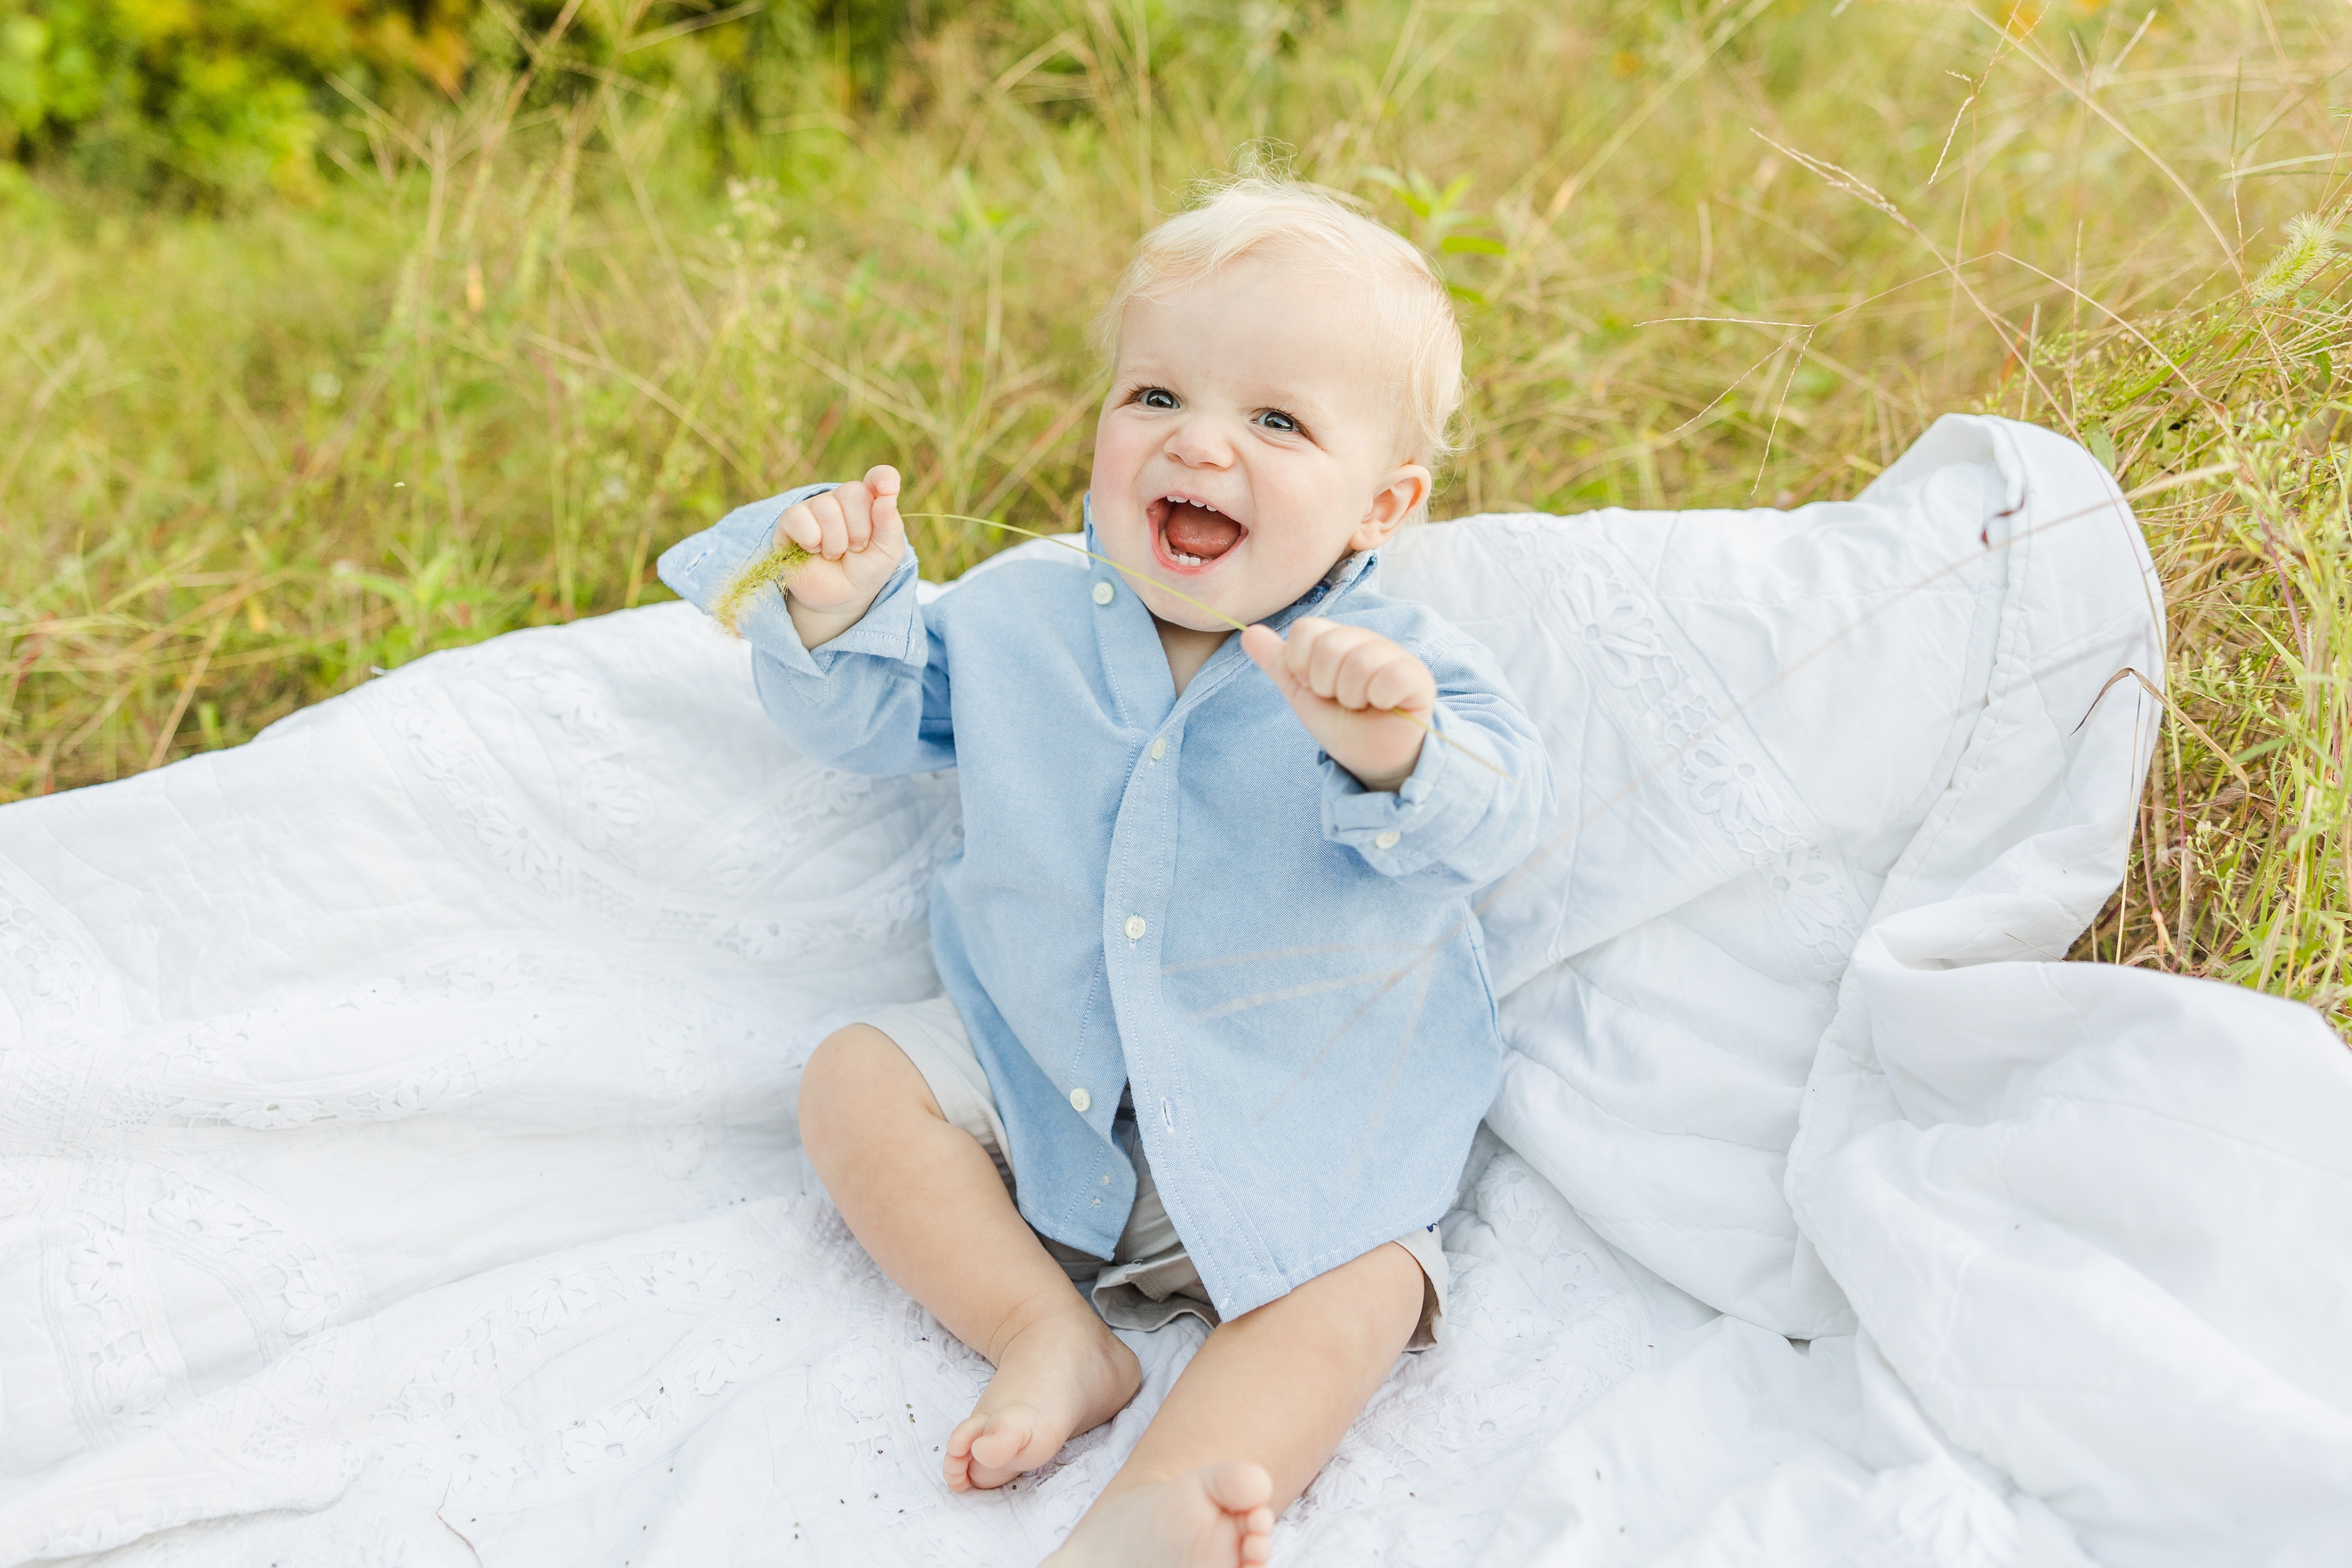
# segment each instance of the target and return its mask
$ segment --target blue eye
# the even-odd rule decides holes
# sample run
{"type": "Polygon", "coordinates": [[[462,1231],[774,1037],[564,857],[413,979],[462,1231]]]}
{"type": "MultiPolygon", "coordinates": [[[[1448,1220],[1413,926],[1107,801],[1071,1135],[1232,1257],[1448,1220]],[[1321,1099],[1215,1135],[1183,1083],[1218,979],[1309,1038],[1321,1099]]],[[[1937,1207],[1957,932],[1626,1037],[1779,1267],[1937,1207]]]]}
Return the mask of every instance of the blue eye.
{"type": "Polygon", "coordinates": [[[1261,418],[1267,427],[1286,433],[1297,433],[1301,427],[1295,417],[1280,410],[1266,410],[1261,415],[1261,418]]]}
{"type": "Polygon", "coordinates": [[[1143,406],[1158,409],[1173,409],[1179,406],[1176,397],[1165,389],[1154,387],[1143,390],[1138,396],[1138,400],[1143,406]]]}

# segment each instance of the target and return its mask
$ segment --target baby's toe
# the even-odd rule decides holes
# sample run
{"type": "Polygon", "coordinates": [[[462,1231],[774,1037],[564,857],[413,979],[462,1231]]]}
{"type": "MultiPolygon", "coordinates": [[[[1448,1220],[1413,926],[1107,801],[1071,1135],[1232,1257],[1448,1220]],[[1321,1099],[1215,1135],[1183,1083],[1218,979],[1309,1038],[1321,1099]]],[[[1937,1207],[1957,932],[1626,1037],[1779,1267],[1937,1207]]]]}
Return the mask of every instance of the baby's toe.
{"type": "Polygon", "coordinates": [[[1244,1568],[1261,1568],[1271,1561],[1272,1516],[1269,1510],[1261,1509],[1254,1512],[1244,1522],[1239,1542],[1239,1560],[1244,1568]]]}
{"type": "Polygon", "coordinates": [[[985,1430],[988,1417],[974,1415],[958,1425],[950,1435],[944,1448],[943,1476],[950,1489],[958,1491],[971,1489],[978,1484],[971,1476],[973,1441],[985,1430]]]}
{"type": "Polygon", "coordinates": [[[983,1486],[1001,1485],[1032,1466],[1024,1462],[1034,1435],[1030,1422],[1013,1413],[1001,1413],[986,1417],[982,1429],[969,1444],[974,1484],[983,1486]]]}
{"type": "Polygon", "coordinates": [[[1268,1516],[1267,1529],[1271,1529],[1268,1507],[1272,1492],[1271,1476],[1262,1466],[1247,1461],[1226,1461],[1211,1468],[1202,1478],[1210,1498],[1224,1511],[1239,1516],[1245,1531],[1250,1520],[1262,1513],[1268,1516]]]}

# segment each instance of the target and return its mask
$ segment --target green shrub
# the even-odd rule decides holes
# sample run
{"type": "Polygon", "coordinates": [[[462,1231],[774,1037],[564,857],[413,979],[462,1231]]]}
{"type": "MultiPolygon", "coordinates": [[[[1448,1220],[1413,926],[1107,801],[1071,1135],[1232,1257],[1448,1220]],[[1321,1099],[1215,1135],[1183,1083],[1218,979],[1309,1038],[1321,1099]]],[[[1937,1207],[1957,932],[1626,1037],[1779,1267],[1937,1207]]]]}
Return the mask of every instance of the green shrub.
{"type": "Polygon", "coordinates": [[[146,187],[165,180],[212,195],[313,194],[319,175],[316,150],[329,121],[320,97],[338,75],[362,90],[385,81],[417,82],[455,92],[473,56],[466,30],[472,0],[425,0],[414,5],[375,0],[0,0],[0,147],[20,158],[65,157],[90,177],[146,187]]]}
{"type": "Polygon", "coordinates": [[[61,163],[93,184],[211,203],[245,203],[268,194],[314,201],[335,163],[357,168],[366,158],[373,106],[388,102],[401,119],[429,98],[455,100],[480,83],[502,86],[536,58],[527,91],[539,103],[574,98],[625,62],[634,79],[658,88],[685,76],[706,130],[751,123],[777,110],[775,82],[812,58],[835,61],[850,101],[871,101],[881,90],[891,55],[905,37],[934,24],[950,7],[919,0],[782,0],[766,5],[598,4],[567,6],[555,0],[491,5],[480,0],[0,0],[0,154],[25,163],[61,163]]]}

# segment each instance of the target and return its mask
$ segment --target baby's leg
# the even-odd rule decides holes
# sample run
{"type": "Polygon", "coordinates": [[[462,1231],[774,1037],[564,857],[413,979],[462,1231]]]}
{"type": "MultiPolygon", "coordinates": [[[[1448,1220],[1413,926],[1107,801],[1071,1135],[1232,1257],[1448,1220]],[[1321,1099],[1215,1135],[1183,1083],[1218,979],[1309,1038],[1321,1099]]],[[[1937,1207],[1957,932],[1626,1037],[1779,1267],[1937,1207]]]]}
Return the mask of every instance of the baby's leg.
{"type": "Polygon", "coordinates": [[[888,1037],[867,1025],[853,1025],[829,1037],[811,1058],[800,1090],[801,1128],[805,1150],[850,1228],[885,1272],[998,1370],[970,1417],[955,1428],[945,1447],[944,1475],[954,1489],[996,1487],[1051,1459],[1068,1437],[1107,1421],[1132,1398],[1141,1381],[1138,1358],[1108,1329],[1020,1215],[990,1156],[973,1137],[945,1121],[920,1072],[888,1037]]]}
{"type": "Polygon", "coordinates": [[[1127,1462],[1052,1559],[1047,1568],[1257,1565],[1268,1561],[1273,1519],[1305,1489],[1402,1353],[1420,1320],[1424,1276],[1411,1254],[1392,1242],[1318,1278],[1272,1302],[1218,1326],[1186,1369],[1127,1462]]]}

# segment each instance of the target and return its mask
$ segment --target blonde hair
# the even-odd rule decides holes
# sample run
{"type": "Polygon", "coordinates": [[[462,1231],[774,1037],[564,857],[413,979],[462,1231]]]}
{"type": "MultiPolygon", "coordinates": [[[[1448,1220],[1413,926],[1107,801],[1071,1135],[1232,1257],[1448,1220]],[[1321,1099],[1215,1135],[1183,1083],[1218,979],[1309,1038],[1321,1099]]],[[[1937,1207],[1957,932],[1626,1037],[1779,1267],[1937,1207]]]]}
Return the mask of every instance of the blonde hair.
{"type": "Polygon", "coordinates": [[[1248,256],[1280,252],[1328,268],[1362,289],[1375,330],[1375,351],[1393,367],[1402,435],[1413,459],[1434,465],[1454,451],[1450,427],[1463,400],[1462,339],[1446,287],[1425,255],[1403,237],[1317,189],[1277,177],[1247,173],[1208,183],[1198,205],[1145,234],[1096,324],[1097,341],[1108,359],[1115,355],[1121,321],[1130,302],[1181,291],[1248,256]]]}

